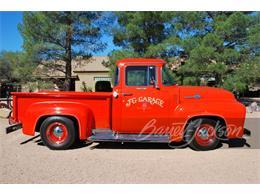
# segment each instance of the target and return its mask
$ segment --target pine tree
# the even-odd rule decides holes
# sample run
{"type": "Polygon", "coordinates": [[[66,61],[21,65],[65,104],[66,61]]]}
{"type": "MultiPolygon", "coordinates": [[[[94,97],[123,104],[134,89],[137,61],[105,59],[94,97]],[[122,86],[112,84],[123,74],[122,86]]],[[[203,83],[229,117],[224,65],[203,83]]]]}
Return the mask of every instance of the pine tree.
{"type": "Polygon", "coordinates": [[[25,12],[23,16],[23,23],[19,25],[19,29],[23,37],[23,46],[28,55],[35,62],[43,65],[52,70],[58,71],[63,73],[65,77],[64,90],[72,90],[72,82],[71,78],[72,74],[72,61],[76,56],[80,56],[83,58],[87,58],[91,57],[92,53],[104,49],[105,45],[100,39],[102,31],[99,21],[102,14],[101,12],[71,12],[25,12]],[[59,63],[63,61],[65,65],[59,63]]]}
{"type": "Polygon", "coordinates": [[[180,84],[191,85],[205,85],[201,80],[203,79],[207,81],[211,79],[215,79],[215,86],[227,88],[231,91],[238,91],[242,92],[259,80],[260,74],[259,68],[260,42],[260,21],[259,12],[122,12],[117,13],[119,26],[114,32],[114,43],[123,48],[123,51],[114,51],[110,56],[111,66],[118,59],[124,57],[159,57],[164,59],[169,62],[175,61],[185,55],[185,61],[175,73],[175,77],[180,84]]]}

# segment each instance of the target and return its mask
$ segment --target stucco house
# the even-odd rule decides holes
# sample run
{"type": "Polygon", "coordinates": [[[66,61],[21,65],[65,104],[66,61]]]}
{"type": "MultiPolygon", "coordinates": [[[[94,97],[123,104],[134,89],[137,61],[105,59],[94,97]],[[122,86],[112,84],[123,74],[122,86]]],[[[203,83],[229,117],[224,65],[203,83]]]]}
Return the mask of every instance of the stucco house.
{"type": "Polygon", "coordinates": [[[106,56],[95,56],[86,61],[84,61],[78,62],[77,66],[74,67],[73,71],[73,75],[77,75],[78,78],[79,79],[75,81],[75,91],[82,91],[82,83],[85,82],[87,87],[91,88],[93,92],[94,90],[95,92],[95,85],[97,81],[111,81],[111,77],[109,73],[109,69],[104,66],[103,63],[108,61],[108,57],[106,56]]]}
{"type": "MultiPolygon", "coordinates": [[[[95,91],[95,85],[97,81],[112,81],[109,73],[109,69],[104,66],[103,63],[108,61],[108,56],[94,56],[88,59],[83,59],[79,57],[72,61],[72,77],[71,77],[73,85],[72,90],[77,91],[83,91],[83,81],[88,90],[95,91]]],[[[54,63],[52,63],[56,65],[48,65],[48,68],[42,64],[37,67],[35,71],[35,76],[46,82],[46,83],[50,81],[55,84],[50,88],[60,90],[62,89],[65,78],[64,72],[65,68],[65,64],[62,60],[54,63]]],[[[52,64],[50,61],[48,62],[43,62],[43,64],[47,65],[47,63],[52,64]]]]}

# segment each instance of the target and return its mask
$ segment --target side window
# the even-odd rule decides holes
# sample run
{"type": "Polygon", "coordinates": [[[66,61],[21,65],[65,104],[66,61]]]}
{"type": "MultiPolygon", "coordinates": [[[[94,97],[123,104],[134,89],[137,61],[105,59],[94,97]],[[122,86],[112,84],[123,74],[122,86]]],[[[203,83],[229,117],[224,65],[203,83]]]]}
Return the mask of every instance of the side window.
{"type": "Polygon", "coordinates": [[[129,86],[145,86],[154,85],[154,82],[155,84],[157,78],[156,75],[156,67],[154,66],[130,66],[126,67],[126,85],[129,86]]]}

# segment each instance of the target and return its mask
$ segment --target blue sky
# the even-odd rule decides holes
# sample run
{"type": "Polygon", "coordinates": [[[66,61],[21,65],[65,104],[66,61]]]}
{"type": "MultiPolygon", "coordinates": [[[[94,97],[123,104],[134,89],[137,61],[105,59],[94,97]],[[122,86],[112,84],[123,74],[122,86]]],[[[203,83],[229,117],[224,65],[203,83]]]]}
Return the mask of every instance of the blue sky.
{"type": "MultiPolygon", "coordinates": [[[[21,51],[22,49],[22,43],[23,41],[21,36],[18,30],[17,25],[22,22],[22,17],[23,13],[21,12],[0,12],[0,51],[21,51]]],[[[102,37],[103,41],[107,43],[108,47],[103,51],[96,54],[97,55],[106,55],[111,51],[118,48],[113,44],[112,37],[110,36],[106,36],[102,37]]]]}
{"type": "Polygon", "coordinates": [[[18,23],[22,22],[22,12],[0,12],[0,51],[4,50],[13,51],[20,51],[22,46],[22,38],[17,28],[18,23]]]}

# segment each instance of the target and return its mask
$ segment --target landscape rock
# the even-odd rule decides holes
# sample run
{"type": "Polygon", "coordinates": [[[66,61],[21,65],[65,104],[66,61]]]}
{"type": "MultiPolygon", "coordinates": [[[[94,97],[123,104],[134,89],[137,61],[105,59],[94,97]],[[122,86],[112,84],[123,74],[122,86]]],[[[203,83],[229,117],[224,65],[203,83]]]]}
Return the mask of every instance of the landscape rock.
{"type": "Polygon", "coordinates": [[[10,114],[11,110],[6,108],[0,108],[0,118],[8,118],[9,114],[10,114]]]}

